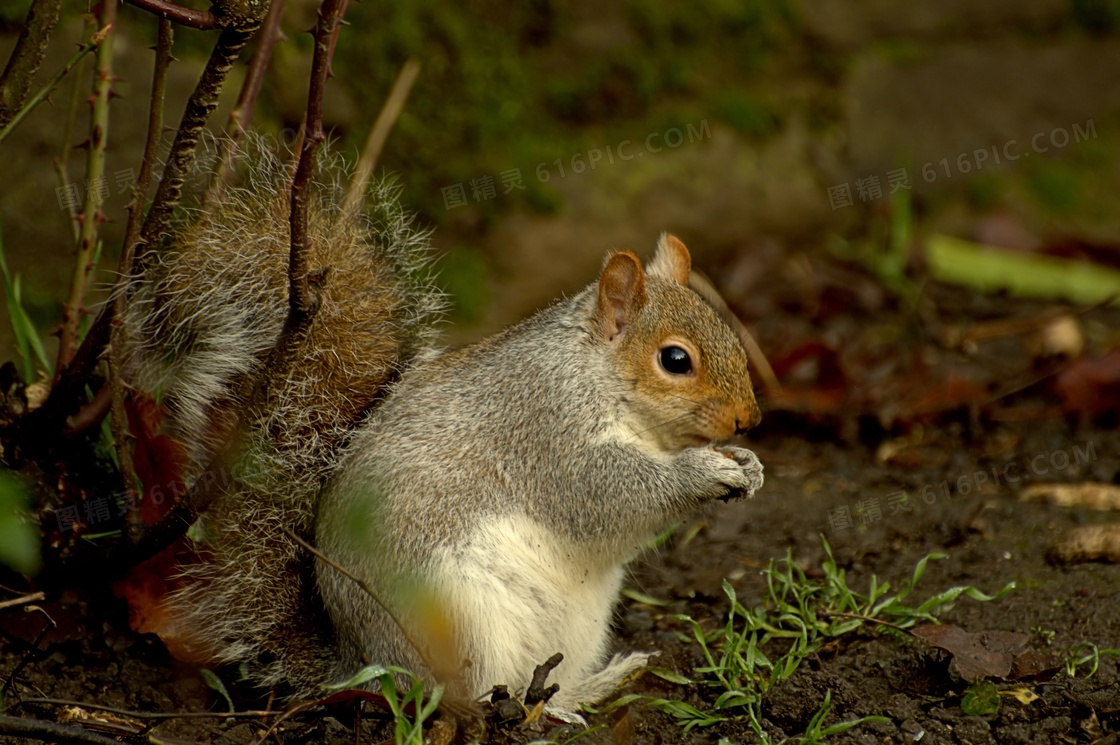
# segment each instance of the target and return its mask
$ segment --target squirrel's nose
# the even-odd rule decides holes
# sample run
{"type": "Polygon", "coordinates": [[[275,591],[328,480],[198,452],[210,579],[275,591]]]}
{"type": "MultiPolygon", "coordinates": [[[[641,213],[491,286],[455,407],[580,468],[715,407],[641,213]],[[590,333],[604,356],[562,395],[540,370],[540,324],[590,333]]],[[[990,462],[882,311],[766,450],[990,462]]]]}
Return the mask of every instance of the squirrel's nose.
{"type": "Polygon", "coordinates": [[[740,435],[744,434],[751,428],[758,425],[761,420],[761,411],[756,403],[744,414],[736,418],[736,435],[740,435]]]}

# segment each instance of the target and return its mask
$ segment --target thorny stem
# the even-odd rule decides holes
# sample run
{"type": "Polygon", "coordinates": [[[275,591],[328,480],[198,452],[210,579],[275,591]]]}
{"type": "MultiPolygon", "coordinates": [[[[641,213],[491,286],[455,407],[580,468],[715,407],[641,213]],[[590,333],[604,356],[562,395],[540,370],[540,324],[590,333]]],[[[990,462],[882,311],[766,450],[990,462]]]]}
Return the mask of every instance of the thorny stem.
{"type": "Polygon", "coordinates": [[[346,0],[324,0],[319,10],[314,36],[315,41],[305,121],[306,125],[300,157],[291,188],[288,316],[268,358],[264,375],[256,383],[250,403],[250,412],[266,409],[273,390],[279,382],[285,380],[309,331],[319,305],[319,296],[312,291],[309,261],[311,241],[308,231],[308,211],[311,193],[311,177],[315,169],[318,151],[325,139],[322,121],[324,92],[329,70],[334,35],[346,6],[346,0]]]}
{"type": "Polygon", "coordinates": [[[206,123],[218,104],[218,99],[227,75],[242,49],[252,36],[255,26],[241,27],[230,26],[222,31],[207,64],[188,102],[167,159],[162,178],[141,231],[141,246],[135,257],[135,271],[142,272],[171,221],[171,216],[180,203],[187,173],[193,164],[196,146],[206,123]]]}
{"type": "Polygon", "coordinates": [[[166,20],[200,30],[211,30],[218,27],[218,19],[214,14],[208,11],[200,11],[180,6],[165,0],[125,0],[131,4],[148,11],[166,20]]]}
{"type": "Polygon", "coordinates": [[[55,379],[72,358],[77,348],[80,322],[83,314],[88,281],[95,267],[95,256],[98,250],[100,224],[106,219],[102,210],[105,176],[105,160],[109,128],[109,104],[112,82],[113,27],[116,21],[117,0],[102,0],[99,19],[103,37],[97,51],[97,63],[94,80],[91,124],[88,144],[86,176],[89,187],[85,197],[77,256],[69,296],[64,306],[55,379]]]}
{"type": "Polygon", "coordinates": [[[62,0],[33,0],[21,32],[3,73],[0,77],[0,130],[4,129],[16,111],[22,107],[45,53],[59,16],[62,0]]]}
{"type": "MultiPolygon", "coordinates": [[[[59,153],[55,158],[54,164],[60,187],[67,189],[70,182],[68,171],[71,152],[71,144],[76,123],[78,106],[81,99],[82,85],[87,57],[83,54],[78,64],[74,79],[59,153]]],[[[67,210],[70,216],[70,225],[75,246],[80,239],[80,223],[77,206],[68,199],[67,210]]],[[[87,15],[86,28],[86,34],[92,37],[96,29],[95,19],[87,15]]]]}
{"type": "Polygon", "coordinates": [[[16,111],[5,126],[0,127],[0,142],[7,138],[18,126],[26,116],[48,97],[52,93],[78,62],[82,60],[87,54],[99,48],[109,31],[109,27],[105,27],[90,38],[89,42],[81,46],[60,71],[54,75],[50,81],[16,111]]]}
{"type": "MultiPolygon", "coordinates": [[[[123,352],[128,340],[128,331],[123,321],[133,269],[133,261],[140,238],[141,218],[163,132],[163,111],[168,70],[172,57],[173,31],[170,20],[161,18],[158,25],[158,37],[149,110],[148,129],[143,158],[128,210],[128,219],[118,271],[119,283],[112,301],[114,319],[110,332],[109,360],[112,407],[111,425],[122,479],[126,492],[130,493],[140,484],[132,458],[131,436],[128,430],[125,406],[126,391],[123,376],[123,352]]],[[[144,526],[139,511],[128,511],[128,534],[132,542],[137,541],[144,526]]]]}
{"type": "Polygon", "coordinates": [[[204,209],[219,201],[231,175],[234,159],[247,128],[252,119],[255,104],[277,40],[282,37],[280,23],[286,0],[272,0],[258,36],[248,71],[236,104],[230,114],[225,136],[221,141],[219,159],[219,169],[203,199],[204,209]]]}

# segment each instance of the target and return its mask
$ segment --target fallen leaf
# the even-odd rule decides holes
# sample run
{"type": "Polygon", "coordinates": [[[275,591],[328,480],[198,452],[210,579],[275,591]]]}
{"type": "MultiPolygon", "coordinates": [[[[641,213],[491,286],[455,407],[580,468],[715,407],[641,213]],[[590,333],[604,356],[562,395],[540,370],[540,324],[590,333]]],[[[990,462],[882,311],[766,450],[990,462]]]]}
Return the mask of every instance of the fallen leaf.
{"type": "Polygon", "coordinates": [[[1015,656],[1030,638],[1027,634],[1003,631],[986,631],[975,634],[950,624],[940,625],[929,625],[916,628],[911,631],[913,635],[932,645],[950,652],[953,658],[949,668],[968,681],[974,681],[982,677],[1006,678],[1011,671],[1015,656]]]}
{"type": "Polygon", "coordinates": [[[1110,563],[1120,563],[1120,523],[1084,526],[1070,530],[1047,551],[1047,560],[1057,564],[1071,564],[1092,561],[1102,561],[1110,563]]]}
{"type": "Polygon", "coordinates": [[[943,235],[931,235],[927,241],[925,254],[930,273],[935,279],[987,292],[1006,290],[1014,296],[1044,299],[1066,299],[1078,303],[1100,302],[1120,293],[1120,272],[1088,261],[1075,261],[1048,256],[1001,249],[943,235]]]}
{"type": "Polygon", "coordinates": [[[1042,698],[1026,688],[1017,688],[998,692],[1001,695],[1014,698],[1024,705],[1028,705],[1042,698]]]}
{"type": "Polygon", "coordinates": [[[995,685],[988,681],[980,681],[970,686],[963,699],[960,707],[964,713],[973,716],[992,716],[999,712],[1000,704],[999,692],[995,685]]]}
{"type": "Polygon", "coordinates": [[[1120,348],[1099,357],[1083,357],[1071,362],[1054,380],[1054,389],[1063,402],[1063,407],[1067,413],[1089,416],[1099,416],[1120,408],[1120,348]]]}
{"type": "Polygon", "coordinates": [[[1079,506],[1103,511],[1120,510],[1120,485],[1092,482],[1077,484],[1040,483],[1022,489],[1020,493],[1020,501],[1040,500],[1063,507],[1079,506]]]}

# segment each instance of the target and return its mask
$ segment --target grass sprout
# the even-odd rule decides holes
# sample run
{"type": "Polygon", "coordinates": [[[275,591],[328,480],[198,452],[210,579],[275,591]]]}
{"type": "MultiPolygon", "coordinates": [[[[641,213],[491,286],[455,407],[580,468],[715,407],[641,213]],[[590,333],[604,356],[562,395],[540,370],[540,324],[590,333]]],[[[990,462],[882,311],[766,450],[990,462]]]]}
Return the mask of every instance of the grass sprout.
{"type": "MultiPolygon", "coordinates": [[[[920,623],[938,623],[937,615],[949,609],[962,595],[984,603],[1000,598],[1015,588],[1012,582],[994,595],[988,595],[970,586],[953,587],[916,604],[907,602],[931,561],[945,558],[944,554],[929,554],[917,563],[909,579],[896,591],[873,575],[866,594],[849,587],[845,571],[837,565],[829,543],[821,536],[827,559],[822,563],[823,579],[809,578],[789,554],[762,570],[768,586],[762,605],[748,610],[739,600],[733,587],[725,580],[722,587],[731,604],[724,625],[707,632],[692,616],[677,616],[691,631],[681,636],[699,646],[704,662],[693,671],[714,699],[708,711],[679,701],[645,698],[646,703],[674,716],[686,731],[694,727],[711,725],[733,718],[745,718],[761,744],[774,742],[762,725],[762,701],[779,681],[789,678],[807,658],[818,652],[829,641],[855,632],[867,626],[886,629],[890,633],[900,633],[920,623]]],[[[802,736],[782,741],[810,745],[866,722],[887,721],[884,717],[867,717],[824,726],[832,705],[830,690],[802,736]]],[[[686,677],[659,676],[673,682],[688,682],[686,677]]],[[[1094,655],[1082,656],[1078,664],[1088,664],[1094,655]]],[[[621,705],[642,697],[626,697],[615,705],[621,705]]]]}
{"type": "Polygon", "coordinates": [[[424,745],[423,723],[436,711],[445,688],[440,684],[433,687],[426,702],[424,683],[411,672],[401,667],[372,665],[362,669],[352,678],[341,684],[328,687],[341,690],[361,687],[375,679],[379,680],[380,690],[394,718],[394,745],[424,745]],[[407,688],[402,695],[401,688],[407,688]]]}
{"type": "Polygon", "coordinates": [[[1095,644],[1091,642],[1082,642],[1069,651],[1064,663],[1064,672],[1070,677],[1076,677],[1080,668],[1087,666],[1088,670],[1085,677],[1091,677],[1098,671],[1101,655],[1120,657],[1120,649],[1101,649],[1095,644]]]}

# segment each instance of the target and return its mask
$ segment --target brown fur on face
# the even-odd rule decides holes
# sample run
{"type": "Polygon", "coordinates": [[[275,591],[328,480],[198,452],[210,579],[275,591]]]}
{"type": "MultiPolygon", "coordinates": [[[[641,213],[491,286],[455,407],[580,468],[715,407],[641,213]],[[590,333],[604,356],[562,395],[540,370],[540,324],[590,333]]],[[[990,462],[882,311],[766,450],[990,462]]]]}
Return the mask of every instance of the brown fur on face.
{"type": "Polygon", "coordinates": [[[620,376],[633,385],[632,407],[638,414],[643,436],[651,438],[667,449],[680,449],[725,440],[757,424],[761,416],[751,383],[746,353],[737,335],[700,296],[687,287],[691,261],[686,246],[673,236],[664,236],[648,269],[642,274],[632,253],[615,254],[604,269],[599,288],[599,318],[605,340],[616,345],[615,362],[620,376]],[[683,375],[666,372],[660,361],[662,350],[671,346],[682,347],[691,358],[691,370],[683,375]]]}

